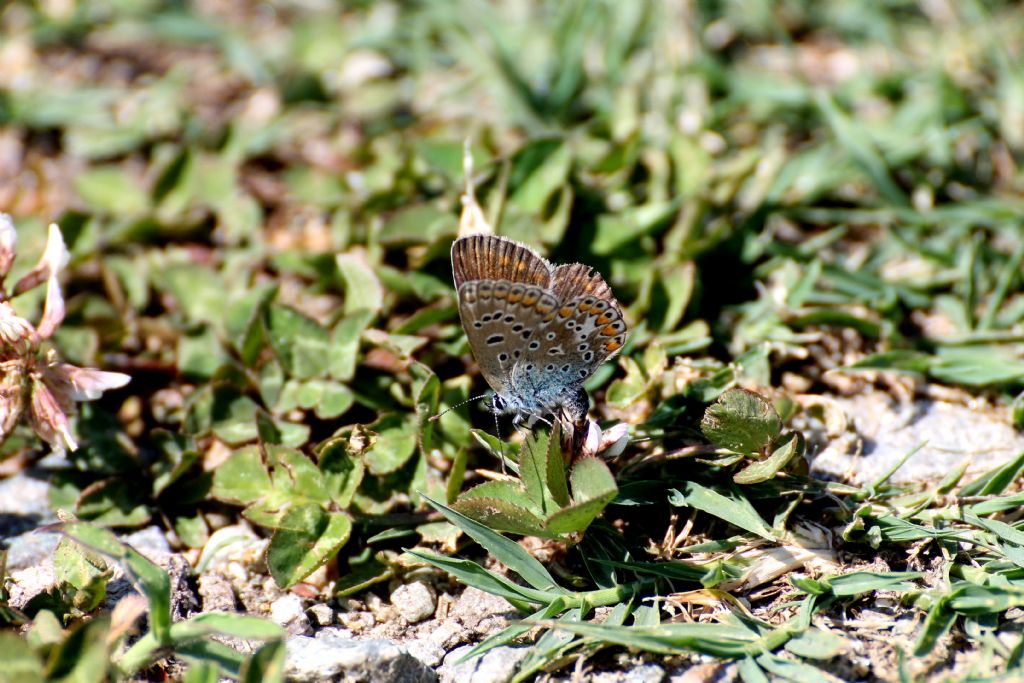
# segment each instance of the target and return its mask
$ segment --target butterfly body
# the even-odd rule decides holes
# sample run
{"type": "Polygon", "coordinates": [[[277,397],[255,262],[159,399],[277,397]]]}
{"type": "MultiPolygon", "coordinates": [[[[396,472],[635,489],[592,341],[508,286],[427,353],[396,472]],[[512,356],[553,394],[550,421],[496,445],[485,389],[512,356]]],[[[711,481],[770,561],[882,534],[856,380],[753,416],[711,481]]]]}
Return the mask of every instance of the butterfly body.
{"type": "Polygon", "coordinates": [[[453,272],[458,295],[460,317],[481,372],[495,393],[491,406],[496,413],[540,418],[550,414],[577,422],[585,418],[589,402],[582,384],[606,361],[622,348],[627,331],[618,302],[601,276],[583,264],[552,265],[529,248],[508,239],[486,235],[473,235],[456,240],[452,248],[453,272]]]}

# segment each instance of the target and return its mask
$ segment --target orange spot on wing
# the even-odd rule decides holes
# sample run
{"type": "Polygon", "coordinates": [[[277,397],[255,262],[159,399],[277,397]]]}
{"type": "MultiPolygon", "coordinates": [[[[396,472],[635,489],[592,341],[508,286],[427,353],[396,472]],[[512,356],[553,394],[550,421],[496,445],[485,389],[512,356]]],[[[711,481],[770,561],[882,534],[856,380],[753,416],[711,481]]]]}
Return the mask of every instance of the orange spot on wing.
{"type": "Polygon", "coordinates": [[[567,317],[573,313],[572,308],[567,306],[562,306],[558,313],[559,317],[567,317]]]}
{"type": "Polygon", "coordinates": [[[621,347],[620,343],[614,340],[604,343],[604,348],[609,352],[613,352],[621,347]]]}
{"type": "Polygon", "coordinates": [[[602,336],[611,336],[616,335],[617,331],[615,327],[611,325],[604,327],[601,331],[602,336]]]}
{"type": "Polygon", "coordinates": [[[610,318],[605,315],[601,315],[596,319],[595,324],[599,326],[601,325],[605,325],[610,322],[611,322],[611,318],[610,318]]]}

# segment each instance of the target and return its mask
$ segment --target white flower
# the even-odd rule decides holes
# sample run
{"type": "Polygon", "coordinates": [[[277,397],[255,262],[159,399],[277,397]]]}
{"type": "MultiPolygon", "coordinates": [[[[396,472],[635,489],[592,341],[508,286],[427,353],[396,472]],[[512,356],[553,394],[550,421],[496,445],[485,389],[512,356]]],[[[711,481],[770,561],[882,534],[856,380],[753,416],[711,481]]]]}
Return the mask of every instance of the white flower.
{"type": "Polygon", "coordinates": [[[7,301],[0,301],[0,340],[8,346],[17,348],[23,342],[33,337],[35,331],[31,323],[17,315],[13,307],[7,301]]]}
{"type": "Polygon", "coordinates": [[[67,265],[70,257],[59,228],[56,224],[50,224],[49,228],[47,245],[39,261],[30,272],[21,278],[15,286],[14,293],[19,294],[30,289],[55,276],[67,265]]]}
{"type": "Polygon", "coordinates": [[[622,454],[629,442],[628,424],[623,422],[618,423],[607,429],[602,431],[595,421],[587,420],[587,430],[581,454],[586,457],[592,457],[600,454],[603,458],[612,459],[622,454]]]}

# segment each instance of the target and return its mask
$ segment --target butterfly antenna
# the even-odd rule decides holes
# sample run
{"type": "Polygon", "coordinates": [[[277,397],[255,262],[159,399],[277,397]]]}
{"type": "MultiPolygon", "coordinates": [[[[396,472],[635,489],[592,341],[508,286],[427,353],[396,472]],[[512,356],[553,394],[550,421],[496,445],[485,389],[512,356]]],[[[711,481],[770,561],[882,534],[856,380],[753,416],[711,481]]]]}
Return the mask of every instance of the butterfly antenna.
{"type": "Polygon", "coordinates": [[[461,407],[473,401],[483,399],[487,397],[486,394],[469,398],[452,406],[451,406],[429,418],[429,422],[434,422],[441,418],[444,415],[451,411],[461,407]]]}

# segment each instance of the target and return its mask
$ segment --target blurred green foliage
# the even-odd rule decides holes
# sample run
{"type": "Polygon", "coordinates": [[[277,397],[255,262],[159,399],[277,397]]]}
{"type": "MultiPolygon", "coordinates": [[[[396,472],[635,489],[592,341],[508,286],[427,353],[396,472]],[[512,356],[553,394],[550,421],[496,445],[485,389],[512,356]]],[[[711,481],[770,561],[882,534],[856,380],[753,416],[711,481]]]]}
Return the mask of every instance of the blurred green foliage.
{"type": "MultiPolygon", "coordinates": [[[[534,533],[566,499],[563,478],[481,483],[473,465],[492,465],[470,428],[491,422],[475,405],[428,419],[480,389],[457,316],[447,254],[456,233],[467,137],[482,211],[500,233],[535,245],[557,262],[584,261],[603,273],[626,308],[632,334],[623,354],[588,383],[599,418],[629,422],[635,440],[624,464],[573,504],[600,501],[551,536],[585,531],[561,580],[600,591],[601,602],[565,588],[541,599],[557,582],[507,545],[499,558],[536,592],[465,561],[417,553],[468,582],[500,593],[559,631],[545,631],[521,670],[524,677],[614,643],[659,652],[697,651],[738,659],[744,680],[817,677],[815,656],[842,650],[811,626],[813,614],[877,590],[896,591],[928,615],[915,654],[925,658],[955,622],[1001,672],[1021,665],[1021,646],[1001,642],[999,624],[1020,601],[1020,522],[998,518],[1021,503],[1014,464],[958,489],[960,473],[927,492],[905,491],[882,480],[860,487],[806,477],[803,436],[784,428],[798,408],[777,396],[865,386],[882,370],[962,387],[1009,403],[1024,387],[1024,228],[1024,10],[1012,2],[710,1],[688,3],[581,0],[218,3],[167,1],[9,2],[0,9],[0,209],[15,214],[24,253],[41,251],[46,221],[58,220],[72,251],[65,322],[54,343],[67,360],[132,374],[130,387],[84,409],[76,424],[82,446],[53,481],[51,504],[100,526],[131,527],[165,519],[183,547],[202,548],[227,504],[273,536],[267,564],[279,584],[289,587],[338,554],[340,594],[392,576],[410,562],[399,547],[467,535],[496,552],[459,494],[465,481],[514,498],[517,521],[497,528],[534,533]],[[633,597],[668,596],[684,585],[744,593],[741,577],[761,560],[729,553],[744,543],[796,543],[797,519],[836,528],[849,551],[887,548],[898,557],[925,540],[943,563],[945,582],[921,590],[907,572],[883,573],[851,588],[842,576],[793,580],[796,616],[770,621],[732,606],[720,624],[662,624],[658,608],[633,597]],[[685,510],[700,541],[648,557],[665,534],[662,509],[685,510]],[[411,511],[416,537],[379,535],[395,513],[411,511]],[[778,390],[769,401],[725,391],[740,382],[778,390]],[[615,526],[642,506],[647,523],[627,539],[615,526]],[[598,604],[615,607],[603,625],[584,623],[598,604]],[[444,527],[422,497],[448,502],[444,527]],[[971,508],[946,505],[958,492],[971,508]]],[[[102,568],[89,563],[65,567],[64,615],[95,606],[102,568]]],[[[10,439],[4,457],[36,448],[29,439],[10,439]]],[[[15,300],[25,316],[39,309],[38,295],[15,300]]],[[[551,451],[528,440],[523,462],[551,451]]],[[[520,625],[489,644],[512,641],[528,631],[520,625]]],[[[96,620],[73,637],[100,639],[96,620]]]]}

